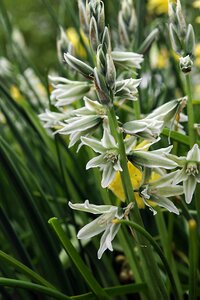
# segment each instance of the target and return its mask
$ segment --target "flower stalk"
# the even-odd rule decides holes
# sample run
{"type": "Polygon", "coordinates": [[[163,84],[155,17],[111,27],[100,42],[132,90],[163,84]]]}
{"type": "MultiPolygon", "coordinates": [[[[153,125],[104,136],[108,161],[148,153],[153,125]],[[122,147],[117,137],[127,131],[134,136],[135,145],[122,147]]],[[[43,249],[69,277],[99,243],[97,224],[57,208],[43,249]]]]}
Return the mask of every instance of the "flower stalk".
{"type": "MultiPolygon", "coordinates": [[[[154,257],[153,252],[150,246],[149,242],[140,235],[137,236],[139,244],[147,246],[145,248],[141,248],[141,251],[144,265],[143,268],[145,271],[145,276],[148,283],[148,287],[151,294],[152,299],[157,299],[158,295],[160,296],[160,299],[168,299],[166,289],[162,281],[157,264],[154,257]],[[152,262],[150,267],[149,262],[152,262]],[[155,287],[155,282],[158,284],[155,287]]],[[[112,135],[114,136],[118,144],[120,157],[120,163],[124,171],[120,172],[123,186],[126,197],[127,204],[128,204],[134,201],[134,191],[132,186],[128,169],[127,164],[127,160],[122,133],[120,130],[116,116],[115,111],[113,107],[108,109],[108,117],[112,135]]],[[[144,227],[137,205],[134,205],[133,209],[133,213],[131,213],[135,221],[139,226],[144,227]]]]}
{"type": "Polygon", "coordinates": [[[190,74],[187,74],[185,75],[186,79],[186,90],[188,97],[187,105],[188,121],[188,128],[189,138],[190,148],[192,148],[195,142],[195,138],[194,121],[194,114],[192,100],[191,82],[190,78],[190,74]]]}

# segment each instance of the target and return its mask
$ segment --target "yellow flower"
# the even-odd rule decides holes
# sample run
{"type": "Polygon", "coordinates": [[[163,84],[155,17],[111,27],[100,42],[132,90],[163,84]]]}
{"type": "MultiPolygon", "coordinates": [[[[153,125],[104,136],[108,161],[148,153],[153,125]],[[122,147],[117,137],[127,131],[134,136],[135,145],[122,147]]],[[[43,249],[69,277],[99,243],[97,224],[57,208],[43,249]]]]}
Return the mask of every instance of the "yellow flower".
{"type": "MultiPolygon", "coordinates": [[[[120,173],[121,172],[117,172],[114,179],[108,188],[114,193],[117,198],[124,202],[125,200],[125,196],[121,180],[120,173]]],[[[142,180],[142,172],[132,164],[133,163],[128,162],[128,168],[131,181],[133,189],[136,190],[138,190],[141,184],[142,180]]],[[[144,208],[145,206],[143,199],[140,196],[138,192],[134,192],[135,199],[139,208],[144,208]]],[[[160,178],[160,175],[154,172],[153,171],[150,179],[149,182],[155,181],[156,180],[160,178]]],[[[156,205],[155,204],[154,202],[150,201],[147,202],[152,206],[156,205]]]]}
{"type": "Polygon", "coordinates": [[[20,102],[23,97],[22,96],[18,88],[16,87],[18,86],[12,85],[10,89],[10,91],[12,98],[18,102],[20,102]]]}
{"type": "Polygon", "coordinates": [[[200,10],[200,0],[195,0],[197,1],[194,1],[192,5],[193,5],[194,8],[199,8],[200,10]]]}
{"type": "MultiPolygon", "coordinates": [[[[67,37],[72,44],[75,50],[75,54],[81,57],[85,58],[86,56],[86,52],[82,44],[81,45],[80,37],[75,29],[76,28],[71,27],[67,29],[66,32],[67,37]]],[[[80,30],[80,34],[83,40],[86,45],[89,43],[87,38],[83,32],[84,31],[80,30]]]]}
{"type": "Polygon", "coordinates": [[[165,13],[169,12],[168,11],[168,0],[150,0],[148,1],[148,5],[147,7],[150,13],[154,13],[158,15],[165,13]]]}
{"type": "Polygon", "coordinates": [[[197,44],[196,45],[194,53],[195,51],[195,65],[199,67],[200,67],[200,43],[199,43],[197,44]]]}
{"type": "MultiPolygon", "coordinates": [[[[121,180],[120,172],[117,172],[114,179],[110,185],[109,184],[109,189],[114,193],[117,198],[124,202],[125,200],[125,196],[121,180]]],[[[138,189],[140,186],[142,179],[142,172],[132,164],[129,161],[128,164],[128,168],[131,181],[133,188],[134,189],[138,189]]],[[[139,208],[144,208],[144,203],[140,196],[138,192],[135,192],[135,198],[137,202],[139,208]]]]}
{"type": "Polygon", "coordinates": [[[200,16],[198,16],[197,18],[196,16],[195,22],[198,24],[200,24],[200,16]]]}
{"type": "MultiPolygon", "coordinates": [[[[158,15],[163,14],[164,14],[168,13],[168,0],[150,0],[148,1],[148,5],[147,7],[150,13],[154,13],[158,15]]],[[[170,0],[171,3],[175,3],[177,1],[175,0],[170,0]]]]}

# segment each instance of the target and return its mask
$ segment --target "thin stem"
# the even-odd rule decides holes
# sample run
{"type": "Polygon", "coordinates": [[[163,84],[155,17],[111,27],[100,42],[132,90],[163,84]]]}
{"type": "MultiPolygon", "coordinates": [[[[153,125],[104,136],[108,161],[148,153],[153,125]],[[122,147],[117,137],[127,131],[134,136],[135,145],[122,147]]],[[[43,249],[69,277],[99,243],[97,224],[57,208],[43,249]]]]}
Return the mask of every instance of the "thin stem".
{"type": "Polygon", "coordinates": [[[184,77],[186,77],[186,90],[188,97],[187,105],[188,123],[188,127],[189,139],[190,147],[191,149],[195,142],[194,119],[194,114],[192,100],[191,83],[190,79],[190,75],[188,74],[184,77]]]}
{"type": "MultiPolygon", "coordinates": [[[[147,247],[141,247],[141,259],[145,272],[145,276],[152,299],[156,299],[160,296],[160,299],[169,299],[164,285],[152,250],[147,240],[142,237],[144,236],[138,235],[137,237],[140,245],[144,245],[147,247]]],[[[108,111],[108,115],[111,131],[118,144],[120,157],[120,163],[123,171],[120,173],[127,204],[133,202],[135,203],[134,195],[134,191],[132,185],[128,168],[127,163],[127,158],[124,144],[123,135],[119,127],[115,112],[112,106],[108,111]]],[[[144,227],[143,222],[141,218],[137,204],[135,204],[131,213],[130,214],[133,218],[140,226],[144,227]]]]}
{"type": "Polygon", "coordinates": [[[197,275],[198,257],[198,247],[197,228],[196,220],[192,219],[188,221],[189,229],[189,300],[193,300],[197,299],[197,275]]]}
{"type": "Polygon", "coordinates": [[[161,249],[157,243],[149,233],[142,227],[136,223],[131,221],[123,220],[117,220],[113,221],[120,224],[124,224],[129,226],[133,228],[137,231],[141,233],[150,243],[154,248],[160,257],[160,258],[162,261],[169,278],[170,282],[174,292],[175,299],[181,299],[178,292],[173,274],[171,271],[170,267],[166,258],[161,249]]]}
{"type": "Polygon", "coordinates": [[[135,117],[137,120],[140,119],[141,111],[140,107],[140,103],[138,99],[135,101],[134,102],[134,109],[135,117]]]}

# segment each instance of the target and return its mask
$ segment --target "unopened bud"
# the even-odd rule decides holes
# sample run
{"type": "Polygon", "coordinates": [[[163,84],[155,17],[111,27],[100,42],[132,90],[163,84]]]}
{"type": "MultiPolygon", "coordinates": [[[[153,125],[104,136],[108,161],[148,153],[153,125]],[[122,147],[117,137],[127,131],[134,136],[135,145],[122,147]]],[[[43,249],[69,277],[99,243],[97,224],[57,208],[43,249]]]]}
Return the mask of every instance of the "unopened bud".
{"type": "Polygon", "coordinates": [[[180,57],[179,61],[179,65],[182,72],[187,74],[188,73],[191,71],[193,63],[189,55],[188,55],[184,57],[180,57]]]}
{"type": "Polygon", "coordinates": [[[186,33],[186,24],[185,19],[183,14],[181,5],[180,0],[177,0],[176,13],[177,18],[179,26],[180,32],[182,37],[184,37],[186,33]]]}
{"type": "Polygon", "coordinates": [[[103,32],[105,25],[105,18],[104,5],[103,1],[100,1],[99,5],[97,9],[98,12],[97,17],[98,27],[99,33],[103,33],[103,32]]]}
{"type": "Polygon", "coordinates": [[[94,17],[92,17],[90,21],[89,36],[91,45],[94,51],[96,51],[99,44],[98,34],[98,30],[96,21],[94,17]]]}
{"type": "Polygon", "coordinates": [[[89,24],[86,12],[86,8],[83,2],[83,0],[78,0],[79,15],[80,25],[83,31],[87,33],[89,29],[89,24]]]}
{"type": "Polygon", "coordinates": [[[179,38],[176,30],[174,25],[171,22],[169,25],[169,31],[172,47],[175,52],[181,55],[182,53],[182,47],[181,42],[179,38]]]}
{"type": "Polygon", "coordinates": [[[194,53],[195,43],[195,37],[193,27],[190,23],[188,26],[185,42],[186,44],[186,54],[191,55],[194,53]]]}
{"type": "Polygon", "coordinates": [[[112,89],[114,89],[116,77],[116,71],[113,60],[111,54],[107,54],[106,57],[106,81],[108,86],[112,89]]]}
{"type": "Polygon", "coordinates": [[[96,89],[97,94],[99,99],[99,102],[103,105],[107,105],[111,104],[111,100],[109,94],[108,88],[107,88],[105,80],[103,75],[101,75],[98,71],[96,67],[94,70],[94,81],[96,89]]]}
{"type": "Polygon", "coordinates": [[[108,28],[109,27],[105,27],[102,38],[102,48],[105,54],[106,54],[106,53],[111,51],[111,45],[110,34],[108,28]]]}
{"type": "Polygon", "coordinates": [[[93,78],[93,70],[90,66],[78,59],[68,53],[65,53],[64,56],[65,61],[73,68],[77,71],[81,73],[83,75],[88,78],[93,78]]]}
{"type": "Polygon", "coordinates": [[[98,71],[99,71],[103,74],[107,73],[106,72],[106,57],[102,49],[102,45],[99,45],[97,50],[96,61],[98,71]]]}

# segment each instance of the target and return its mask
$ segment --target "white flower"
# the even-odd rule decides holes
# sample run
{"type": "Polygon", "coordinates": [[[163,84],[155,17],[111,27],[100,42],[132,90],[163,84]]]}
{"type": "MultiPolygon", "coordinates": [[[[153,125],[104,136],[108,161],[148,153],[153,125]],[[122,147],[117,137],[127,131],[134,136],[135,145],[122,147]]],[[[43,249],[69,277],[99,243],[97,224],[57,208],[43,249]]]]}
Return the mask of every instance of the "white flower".
{"type": "Polygon", "coordinates": [[[53,128],[57,126],[57,125],[61,125],[63,121],[69,118],[72,112],[71,111],[63,112],[53,112],[47,109],[46,108],[45,113],[39,114],[39,117],[41,121],[45,123],[44,126],[46,128],[53,128]]]}
{"type": "Polygon", "coordinates": [[[141,67],[140,65],[143,61],[143,56],[144,55],[132,52],[131,52],[113,51],[112,54],[113,61],[123,67],[132,68],[136,68],[140,69],[141,67]]]}
{"type": "Polygon", "coordinates": [[[141,166],[149,168],[156,168],[173,169],[177,167],[177,163],[173,160],[167,157],[167,156],[173,147],[174,146],[170,146],[166,148],[161,148],[157,150],[149,151],[143,151],[144,149],[137,148],[130,153],[129,152],[128,158],[133,164],[137,166],[141,166]]]}
{"type": "Polygon", "coordinates": [[[132,100],[137,100],[136,94],[137,95],[138,93],[137,87],[138,87],[141,81],[141,79],[134,79],[130,78],[128,79],[117,81],[115,83],[115,93],[114,91],[115,96],[120,98],[121,100],[125,99],[132,100]]]}
{"type": "Polygon", "coordinates": [[[59,107],[68,105],[78,100],[82,99],[83,96],[87,93],[88,93],[91,87],[91,84],[87,82],[79,81],[72,81],[62,77],[53,76],[49,76],[49,78],[54,88],[53,92],[51,94],[51,100],[55,102],[56,99],[57,101],[55,104],[56,107],[59,107]]]}
{"type": "Polygon", "coordinates": [[[191,202],[197,183],[200,183],[200,152],[199,145],[195,144],[192,149],[188,152],[186,157],[177,157],[174,155],[168,155],[168,157],[176,162],[182,169],[177,172],[175,177],[174,178],[174,183],[178,183],[183,182],[183,186],[186,202],[187,203],[189,204],[191,202]]]}
{"type": "Polygon", "coordinates": [[[133,135],[147,139],[151,139],[150,140],[157,138],[160,134],[162,130],[164,122],[159,120],[153,119],[145,119],[147,118],[144,119],[131,121],[124,124],[123,126],[124,132],[128,134],[133,135]]]}
{"type": "Polygon", "coordinates": [[[150,209],[153,213],[154,215],[157,213],[155,209],[151,206],[150,200],[152,201],[159,206],[164,208],[171,212],[176,213],[174,214],[179,214],[179,212],[173,202],[168,199],[168,197],[176,196],[179,195],[183,194],[183,187],[181,186],[174,185],[173,182],[174,177],[177,171],[167,174],[165,174],[160,178],[156,180],[152,181],[147,184],[142,184],[142,185],[139,189],[139,194],[141,198],[142,198],[144,202],[150,209]]]}
{"type": "Polygon", "coordinates": [[[112,223],[112,219],[122,219],[124,215],[124,209],[115,206],[107,205],[96,205],[90,204],[87,199],[83,204],[73,204],[69,201],[69,205],[71,209],[87,212],[94,214],[101,215],[85,226],[79,231],[77,235],[78,239],[88,239],[93,237],[103,232],[104,231],[100,241],[100,247],[98,251],[98,259],[102,259],[101,258],[104,252],[108,249],[113,252],[112,242],[117,233],[120,228],[120,224],[116,224],[112,223]]]}
{"type": "Polygon", "coordinates": [[[83,144],[87,145],[92,148],[95,152],[100,153],[100,155],[91,159],[86,165],[86,169],[98,167],[103,171],[101,184],[103,188],[107,187],[112,181],[117,171],[122,171],[120,164],[118,149],[117,143],[116,143],[114,138],[109,132],[107,128],[105,128],[104,131],[103,137],[100,142],[98,139],[86,137],[82,137],[81,140],[83,144]]]}
{"type": "Polygon", "coordinates": [[[69,147],[73,146],[81,137],[90,133],[97,128],[99,124],[100,124],[104,121],[103,120],[107,118],[106,111],[105,107],[96,101],[90,100],[89,98],[85,97],[84,98],[85,106],[79,109],[72,111],[72,117],[65,120],[65,123],[62,123],[63,127],[57,131],[57,133],[70,135],[70,142],[69,147]]]}

